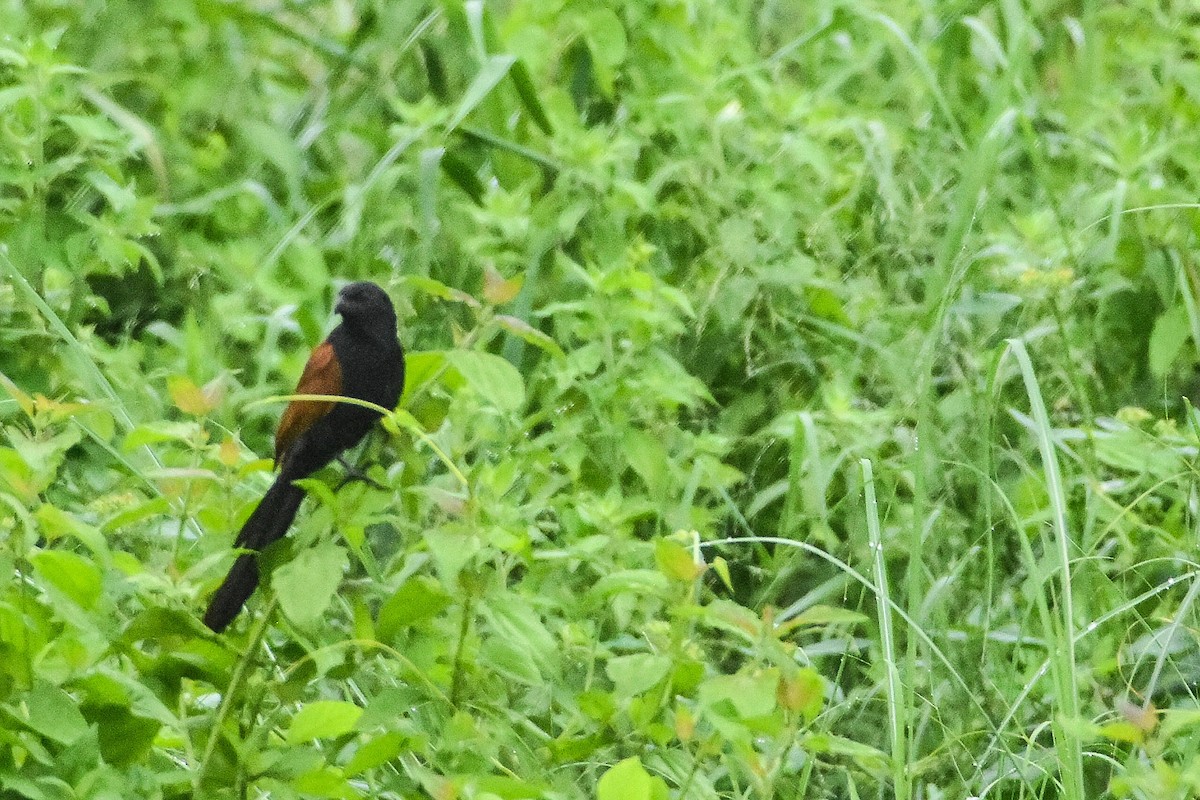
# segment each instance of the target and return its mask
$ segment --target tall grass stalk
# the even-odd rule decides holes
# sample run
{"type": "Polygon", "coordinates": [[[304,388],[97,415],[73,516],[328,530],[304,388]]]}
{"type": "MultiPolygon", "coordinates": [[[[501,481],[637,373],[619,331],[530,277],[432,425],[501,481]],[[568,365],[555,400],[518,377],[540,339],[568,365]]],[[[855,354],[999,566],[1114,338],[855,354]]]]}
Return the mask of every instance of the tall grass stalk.
{"type": "Polygon", "coordinates": [[[899,660],[893,633],[891,608],[893,604],[890,594],[872,465],[869,459],[860,459],[860,465],[864,484],[866,517],[876,588],[875,592],[880,634],[880,646],[886,674],[885,688],[888,704],[888,715],[891,746],[890,759],[895,800],[908,800],[912,793],[908,766],[908,734],[910,711],[907,699],[912,693],[903,691],[899,660]]]}
{"type": "MultiPolygon", "coordinates": [[[[1072,542],[1066,507],[1066,495],[1055,449],[1054,437],[1036,373],[1023,342],[1012,338],[1008,344],[1020,367],[1035,426],[1047,493],[1051,504],[1051,547],[1057,562],[1058,591],[1056,601],[1060,613],[1042,633],[1048,643],[1057,709],[1051,722],[1064,797],[1068,800],[1084,800],[1082,744],[1075,723],[1080,715],[1075,644],[1074,591],[1072,584],[1072,542]]],[[[1037,565],[1030,563],[1031,572],[1037,565]]]]}

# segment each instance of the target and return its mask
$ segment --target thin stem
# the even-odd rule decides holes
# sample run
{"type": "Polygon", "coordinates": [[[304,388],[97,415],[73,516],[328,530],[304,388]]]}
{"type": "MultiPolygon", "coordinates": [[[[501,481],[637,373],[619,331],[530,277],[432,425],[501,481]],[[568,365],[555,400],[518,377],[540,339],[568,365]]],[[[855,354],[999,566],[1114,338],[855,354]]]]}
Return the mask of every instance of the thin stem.
{"type": "Polygon", "coordinates": [[[249,641],[235,667],[229,683],[226,688],[208,739],[197,775],[195,787],[198,793],[205,782],[218,739],[233,704],[232,698],[237,695],[245,679],[269,624],[277,605],[277,598],[273,593],[266,608],[259,618],[251,632],[249,641]]]}

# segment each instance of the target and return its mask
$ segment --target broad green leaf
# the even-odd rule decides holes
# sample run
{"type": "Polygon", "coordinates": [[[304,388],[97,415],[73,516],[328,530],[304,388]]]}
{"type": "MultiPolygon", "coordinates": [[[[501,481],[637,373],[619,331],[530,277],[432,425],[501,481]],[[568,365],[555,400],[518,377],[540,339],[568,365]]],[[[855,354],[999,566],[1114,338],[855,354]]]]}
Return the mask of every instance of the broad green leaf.
{"type": "Polygon", "coordinates": [[[44,580],[85,610],[94,608],[101,595],[102,587],[102,580],[100,572],[91,562],[74,553],[61,550],[38,550],[29,557],[37,574],[44,580]]]}
{"type": "Polygon", "coordinates": [[[1146,733],[1129,721],[1120,720],[1099,726],[1099,734],[1109,741],[1128,743],[1140,743],[1146,739],[1146,733]]]}
{"type": "Polygon", "coordinates": [[[538,615],[525,599],[514,593],[505,593],[490,600],[484,609],[491,628],[487,649],[497,666],[507,669],[514,676],[531,683],[539,683],[557,674],[560,658],[558,644],[538,615]]]}
{"type": "Polygon", "coordinates": [[[481,792],[475,796],[481,800],[493,797],[503,800],[540,800],[549,796],[548,787],[536,784],[506,775],[485,775],[478,776],[473,782],[481,792]]]}
{"type": "Polygon", "coordinates": [[[779,680],[779,671],[776,667],[753,671],[745,671],[732,675],[717,676],[702,682],[699,691],[699,699],[705,705],[711,707],[723,701],[731,703],[738,716],[743,719],[763,716],[775,710],[779,680]]]}
{"type": "Polygon", "coordinates": [[[134,714],[127,708],[119,706],[105,706],[97,709],[84,708],[88,722],[97,726],[100,750],[106,762],[121,766],[128,766],[141,761],[150,750],[163,725],[158,721],[134,714]]]}
{"type": "Polygon", "coordinates": [[[1134,474],[1143,474],[1166,480],[1171,479],[1185,469],[1185,454],[1178,448],[1153,446],[1151,436],[1138,428],[1125,425],[1111,425],[1093,434],[1096,457],[1104,464],[1134,474]]]}
{"type": "Polygon", "coordinates": [[[638,757],[634,756],[619,762],[605,772],[597,784],[597,800],[666,800],[669,795],[668,789],[661,777],[649,775],[638,757]]]}
{"type": "Polygon", "coordinates": [[[804,292],[811,310],[816,316],[845,327],[851,327],[852,323],[845,311],[841,300],[836,293],[827,288],[809,285],[805,287],[804,292]]]}
{"type": "Polygon", "coordinates": [[[79,710],[78,702],[59,687],[40,681],[26,695],[18,697],[18,701],[9,707],[9,712],[38,734],[64,745],[72,743],[87,730],[87,723],[79,710]]]}
{"type": "Polygon", "coordinates": [[[285,738],[289,744],[300,744],[322,738],[336,738],[351,732],[364,710],[351,702],[322,700],[306,704],[293,718],[285,738]]]}
{"type": "Polygon", "coordinates": [[[1166,375],[1190,337],[1189,322],[1185,306],[1179,305],[1161,314],[1155,321],[1149,342],[1148,360],[1151,373],[1160,378],[1166,375]]]}
{"type": "Polygon", "coordinates": [[[652,595],[664,594],[670,586],[667,579],[660,571],[645,569],[630,569],[616,571],[604,576],[593,585],[592,591],[603,594],[619,594],[626,593],[652,595]]]}
{"type": "Polygon", "coordinates": [[[666,677],[671,667],[671,660],[665,656],[644,653],[610,658],[606,665],[606,672],[615,685],[616,694],[630,697],[650,689],[666,677]]]}
{"type": "Polygon", "coordinates": [[[462,531],[443,528],[437,528],[425,531],[423,538],[432,556],[439,575],[445,585],[455,585],[462,570],[475,554],[484,546],[479,538],[462,531]]]}
{"type": "Polygon", "coordinates": [[[326,612],[339,585],[347,562],[347,556],[342,548],[330,542],[326,542],[299,553],[289,562],[278,567],[273,573],[272,584],[283,611],[292,622],[302,627],[312,626],[326,612]]]}
{"type": "Polygon", "coordinates": [[[627,41],[624,29],[620,20],[611,10],[604,8],[595,8],[585,17],[584,34],[589,44],[589,49],[592,57],[595,77],[599,87],[606,97],[612,97],[617,67],[626,59],[627,41]]]}
{"type": "Polygon", "coordinates": [[[446,301],[463,303],[474,308],[480,307],[480,302],[467,293],[454,288],[434,279],[419,275],[409,275],[404,278],[405,283],[430,296],[446,301]]]}
{"type": "Polygon", "coordinates": [[[404,396],[412,396],[420,387],[434,379],[446,366],[446,354],[442,351],[425,351],[421,352],[406,353],[405,360],[405,379],[404,396]]]}
{"type": "Polygon", "coordinates": [[[622,452],[629,465],[642,479],[651,493],[657,496],[667,485],[670,473],[670,456],[662,438],[641,430],[633,429],[625,432],[621,439],[622,452]]]}
{"type": "Polygon", "coordinates": [[[516,411],[525,403],[525,387],[523,378],[516,368],[502,357],[489,353],[474,351],[457,350],[446,352],[447,359],[463,378],[480,396],[506,411],[516,411]]]}
{"type": "Polygon", "coordinates": [[[627,38],[623,25],[615,13],[608,8],[598,7],[589,11],[584,18],[584,24],[588,40],[592,47],[593,56],[598,62],[610,67],[618,66],[626,58],[627,38]]]}
{"type": "Polygon", "coordinates": [[[286,135],[286,128],[252,119],[245,119],[235,128],[251,147],[277,168],[294,195],[294,199],[299,199],[299,179],[304,166],[296,142],[286,135]]]}
{"type": "Polygon", "coordinates": [[[352,777],[365,771],[380,766],[397,757],[404,750],[409,738],[406,734],[396,731],[392,731],[381,734],[358,747],[354,754],[344,766],[345,776],[352,777]]]}
{"type": "Polygon", "coordinates": [[[357,723],[357,729],[363,732],[370,732],[382,730],[387,731],[399,729],[407,729],[406,715],[422,695],[422,691],[404,686],[386,688],[368,699],[364,713],[357,723]]]}
{"type": "Polygon", "coordinates": [[[326,765],[296,777],[292,782],[292,787],[303,796],[312,797],[329,798],[333,800],[356,800],[363,797],[363,793],[347,780],[340,770],[335,767],[326,765]]]}
{"type": "Polygon", "coordinates": [[[440,613],[451,604],[452,598],[439,582],[427,576],[414,576],[402,584],[383,605],[378,614],[377,627],[379,637],[384,641],[389,641],[402,629],[431,619],[440,613]]]}
{"type": "Polygon", "coordinates": [[[107,543],[100,530],[56,506],[45,504],[37,509],[35,516],[43,533],[50,542],[65,536],[72,536],[86,546],[89,551],[103,564],[107,564],[110,555],[107,543]]]}
{"type": "Polygon", "coordinates": [[[781,676],[777,692],[780,705],[789,710],[801,712],[806,721],[812,722],[823,706],[825,697],[825,682],[821,675],[814,669],[806,667],[798,670],[793,674],[781,676]]]}
{"type": "Polygon", "coordinates": [[[535,660],[514,640],[501,637],[487,639],[480,649],[479,663],[513,681],[530,686],[545,685],[546,679],[535,660]]]}
{"type": "Polygon", "coordinates": [[[1200,727],[1200,709],[1182,708],[1184,709],[1162,709],[1162,722],[1160,730],[1160,735],[1163,740],[1168,740],[1177,735],[1195,728],[1200,727]]]}
{"type": "Polygon", "coordinates": [[[655,559],[661,571],[670,578],[681,581],[692,581],[702,573],[704,568],[702,564],[696,563],[692,553],[675,541],[660,538],[655,541],[655,559]]]}
{"type": "Polygon", "coordinates": [[[137,202],[137,196],[132,185],[121,185],[109,175],[102,172],[93,170],[87,173],[87,180],[93,187],[103,195],[113,209],[118,212],[129,211],[137,202]]]}

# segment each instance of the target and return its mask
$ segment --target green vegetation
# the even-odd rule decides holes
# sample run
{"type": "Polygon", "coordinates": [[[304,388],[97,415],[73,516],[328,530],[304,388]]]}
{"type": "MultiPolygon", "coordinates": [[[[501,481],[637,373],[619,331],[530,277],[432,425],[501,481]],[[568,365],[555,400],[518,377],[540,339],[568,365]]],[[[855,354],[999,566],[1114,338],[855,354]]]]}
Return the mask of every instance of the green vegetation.
{"type": "Polygon", "coordinates": [[[1200,17],[1187,3],[640,0],[636,3],[172,0],[0,0],[0,795],[7,798],[435,798],[439,800],[797,798],[1189,798],[1200,794],[1200,653],[1196,468],[1200,420],[1188,402],[1199,361],[1200,17]],[[274,577],[226,636],[211,636],[198,618],[229,563],[232,537],[269,482],[272,428],[310,350],[327,328],[336,279],[375,279],[396,299],[411,373],[400,411],[354,456],[385,489],[320,473],[289,539],[269,553],[274,577]]]}

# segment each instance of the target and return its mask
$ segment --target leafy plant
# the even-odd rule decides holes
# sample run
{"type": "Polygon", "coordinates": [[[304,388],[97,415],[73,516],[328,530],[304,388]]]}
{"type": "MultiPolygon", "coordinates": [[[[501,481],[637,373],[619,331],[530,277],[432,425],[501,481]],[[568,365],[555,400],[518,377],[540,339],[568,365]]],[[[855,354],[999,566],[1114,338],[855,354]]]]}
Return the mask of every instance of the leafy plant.
{"type": "Polygon", "coordinates": [[[53,3],[0,3],[0,427],[0,793],[17,797],[741,798],[746,797],[1184,797],[1195,791],[1194,389],[1200,327],[1194,258],[1198,78],[1188,13],[1143,2],[1095,5],[640,2],[636,3],[53,3]],[[196,615],[228,562],[230,541],[269,479],[269,437],[287,390],[325,329],[337,279],[375,279],[396,300],[410,361],[403,403],[355,456],[376,484],[343,483],[336,467],[304,482],[309,495],[293,535],[264,555],[267,590],[228,635],[212,637],[196,615]]]}

